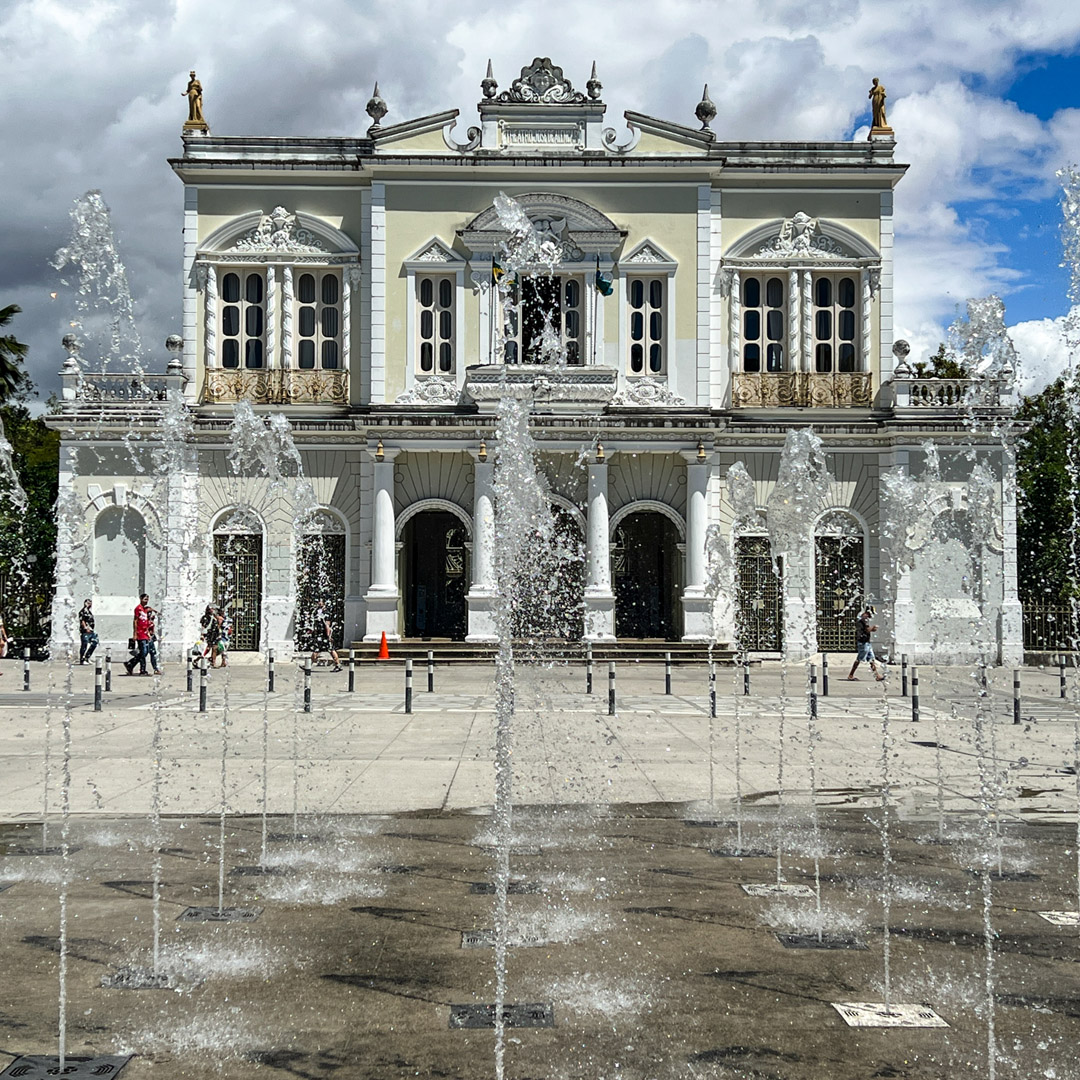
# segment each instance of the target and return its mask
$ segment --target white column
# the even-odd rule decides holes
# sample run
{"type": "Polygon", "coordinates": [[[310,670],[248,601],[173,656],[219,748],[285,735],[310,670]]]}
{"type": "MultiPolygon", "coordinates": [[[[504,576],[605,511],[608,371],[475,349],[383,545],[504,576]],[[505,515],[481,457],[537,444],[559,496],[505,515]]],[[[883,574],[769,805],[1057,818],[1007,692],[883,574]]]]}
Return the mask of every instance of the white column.
{"type": "Polygon", "coordinates": [[[871,307],[872,295],[869,269],[863,268],[860,273],[861,332],[860,337],[860,358],[855,370],[869,371],[872,340],[871,333],[871,307]]]}
{"type": "Polygon", "coordinates": [[[279,368],[285,366],[276,361],[276,329],[277,305],[275,266],[268,263],[266,270],[266,322],[265,331],[266,353],[265,361],[267,369],[279,368]]]}
{"type": "Polygon", "coordinates": [[[729,356],[730,368],[733,373],[741,370],[740,342],[741,322],[741,275],[739,269],[732,270],[729,297],[729,356]]]}
{"type": "Polygon", "coordinates": [[[813,326],[812,322],[813,312],[812,273],[807,269],[801,272],[802,276],[801,318],[802,326],[801,357],[797,360],[793,357],[793,369],[808,372],[813,370],[813,326]]]}
{"type": "Polygon", "coordinates": [[[365,597],[366,615],[365,641],[379,641],[383,632],[390,639],[398,639],[398,605],[399,597],[396,580],[394,486],[394,460],[398,450],[384,449],[371,451],[375,459],[374,468],[372,514],[373,527],[371,571],[371,584],[365,597]]]}
{"type": "Polygon", "coordinates": [[[204,368],[208,371],[216,368],[217,332],[217,280],[216,267],[212,263],[206,267],[204,293],[204,368]]]}
{"type": "Polygon", "coordinates": [[[610,553],[610,523],[608,501],[608,464],[606,459],[598,461],[594,460],[588,464],[586,583],[584,593],[585,621],[585,636],[588,641],[614,640],[614,597],[611,586],[610,553]]]}
{"type": "Polygon", "coordinates": [[[801,363],[801,343],[802,337],[799,299],[800,295],[799,274],[798,270],[791,270],[789,274],[788,287],[788,362],[786,366],[789,370],[799,370],[801,363]]]}
{"type": "Polygon", "coordinates": [[[683,451],[687,473],[686,531],[685,542],[685,585],[682,599],[684,616],[683,640],[698,641],[708,640],[711,632],[711,602],[706,593],[706,538],[708,522],[707,489],[712,466],[708,454],[701,455],[696,451],[683,451]]]}
{"type": "Polygon", "coordinates": [[[1000,622],[1000,662],[1005,665],[1015,667],[1023,664],[1023,610],[1018,595],[1018,570],[1017,517],[1015,448],[1009,444],[1004,447],[1000,457],[1002,473],[1001,484],[1003,548],[1001,558],[1002,584],[1000,622]]]}
{"type": "Polygon", "coordinates": [[[466,640],[470,642],[489,642],[498,640],[493,614],[495,596],[494,559],[495,524],[493,462],[489,458],[486,446],[470,452],[474,459],[473,521],[471,586],[467,597],[468,609],[468,631],[466,640]]]}
{"type": "Polygon", "coordinates": [[[293,329],[294,283],[293,270],[292,266],[285,266],[283,273],[281,365],[281,369],[290,369],[293,365],[293,329]]]}

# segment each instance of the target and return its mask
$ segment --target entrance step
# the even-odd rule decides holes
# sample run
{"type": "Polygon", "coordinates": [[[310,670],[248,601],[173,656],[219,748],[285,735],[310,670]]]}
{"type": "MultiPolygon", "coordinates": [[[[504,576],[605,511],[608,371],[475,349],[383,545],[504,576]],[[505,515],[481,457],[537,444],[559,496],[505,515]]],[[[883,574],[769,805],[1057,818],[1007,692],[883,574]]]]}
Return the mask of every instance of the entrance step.
{"type": "MultiPolygon", "coordinates": [[[[620,641],[593,644],[592,652],[595,663],[610,661],[664,663],[666,653],[670,653],[673,664],[708,661],[709,647],[701,642],[669,642],[658,639],[625,639],[620,641]]],[[[411,657],[416,662],[425,662],[430,650],[438,664],[492,661],[498,649],[495,644],[433,639],[406,639],[389,643],[391,662],[411,657]]],[[[551,659],[584,662],[586,651],[584,642],[521,643],[521,655],[538,656],[551,659]]],[[[351,644],[358,663],[376,663],[379,643],[357,641],[351,644]]],[[[717,664],[727,665],[735,662],[735,651],[724,641],[713,648],[712,657],[717,664]]]]}

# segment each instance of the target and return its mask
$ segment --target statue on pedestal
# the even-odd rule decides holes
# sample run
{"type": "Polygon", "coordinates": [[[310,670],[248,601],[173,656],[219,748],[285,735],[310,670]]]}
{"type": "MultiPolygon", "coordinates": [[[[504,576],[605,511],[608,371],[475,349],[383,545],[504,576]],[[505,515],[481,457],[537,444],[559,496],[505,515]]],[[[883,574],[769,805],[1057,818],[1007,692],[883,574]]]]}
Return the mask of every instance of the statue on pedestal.
{"type": "Polygon", "coordinates": [[[872,78],[872,86],[868,95],[871,102],[872,112],[872,123],[869,137],[872,138],[876,135],[893,135],[893,130],[888,124],[886,117],[886,89],[880,82],[878,78],[872,78]]]}
{"type": "Polygon", "coordinates": [[[197,78],[194,70],[192,70],[186,90],[182,92],[182,96],[187,96],[189,103],[189,116],[184,125],[184,131],[195,130],[209,133],[209,128],[202,111],[203,93],[201,83],[197,78]]]}

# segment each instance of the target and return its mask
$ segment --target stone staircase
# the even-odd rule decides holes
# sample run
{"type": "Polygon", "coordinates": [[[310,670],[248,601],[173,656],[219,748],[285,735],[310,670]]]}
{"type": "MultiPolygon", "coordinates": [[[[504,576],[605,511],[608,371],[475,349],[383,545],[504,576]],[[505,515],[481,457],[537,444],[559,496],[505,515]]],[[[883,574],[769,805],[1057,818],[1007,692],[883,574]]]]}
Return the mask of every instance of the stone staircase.
{"type": "MultiPolygon", "coordinates": [[[[662,639],[625,639],[619,641],[593,644],[592,654],[595,663],[612,661],[662,663],[669,652],[673,664],[708,661],[708,645],[698,642],[666,641],[662,639]]],[[[433,653],[435,662],[439,664],[488,662],[493,660],[497,650],[496,644],[475,643],[439,638],[425,639],[413,638],[389,643],[390,662],[402,661],[410,656],[415,662],[425,662],[429,651],[433,653]]],[[[553,641],[539,644],[523,642],[514,650],[522,657],[585,662],[586,644],[578,641],[553,641]]],[[[376,663],[379,643],[356,641],[351,643],[358,663],[376,663]]],[[[714,647],[712,655],[717,664],[734,664],[735,652],[727,642],[720,642],[714,647]]],[[[347,660],[348,646],[341,653],[343,663],[347,660]]]]}

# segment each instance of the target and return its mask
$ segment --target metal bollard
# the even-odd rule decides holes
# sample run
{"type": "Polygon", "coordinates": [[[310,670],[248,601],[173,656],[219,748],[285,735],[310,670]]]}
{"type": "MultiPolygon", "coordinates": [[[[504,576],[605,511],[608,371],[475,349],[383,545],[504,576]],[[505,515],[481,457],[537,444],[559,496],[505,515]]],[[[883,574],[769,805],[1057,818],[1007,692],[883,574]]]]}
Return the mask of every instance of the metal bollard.
{"type": "Polygon", "coordinates": [[[405,714],[412,714],[413,678],[413,662],[411,658],[406,658],[405,663],[405,714]]]}
{"type": "Polygon", "coordinates": [[[94,711],[98,712],[102,711],[103,670],[101,657],[100,656],[95,659],[95,679],[94,702],[94,711]]]}
{"type": "Polygon", "coordinates": [[[750,696],[750,668],[748,658],[744,658],[743,663],[743,696],[750,696]]]}
{"type": "Polygon", "coordinates": [[[671,652],[665,652],[665,695],[671,695],[672,689],[671,652]]]}
{"type": "Polygon", "coordinates": [[[267,691],[272,694],[275,690],[275,653],[273,649],[268,649],[267,679],[267,691]]]}
{"type": "MultiPolygon", "coordinates": [[[[111,651],[106,650],[105,655],[105,663],[104,688],[105,692],[111,692],[112,673],[111,668],[111,651]]],[[[190,686],[187,688],[190,690],[190,686]]]]}
{"type": "Polygon", "coordinates": [[[434,693],[434,668],[433,651],[429,650],[427,653],[427,692],[434,693]]]}
{"type": "Polygon", "coordinates": [[[709,690],[710,712],[710,717],[715,718],[717,714],[716,689],[716,683],[715,664],[710,661],[709,668],[709,690]]]}
{"type": "Polygon", "coordinates": [[[823,652],[822,655],[822,668],[821,691],[821,696],[829,696],[829,675],[828,654],[823,652]]]}
{"type": "Polygon", "coordinates": [[[979,667],[980,691],[980,696],[984,697],[988,696],[987,665],[985,655],[980,654],[979,667]]]}
{"type": "Polygon", "coordinates": [[[355,648],[350,648],[349,652],[348,669],[348,692],[352,693],[355,692],[355,648]]]}
{"type": "Polygon", "coordinates": [[[23,665],[24,669],[23,674],[23,691],[30,691],[30,650],[28,646],[24,646],[23,651],[23,665]]]}
{"type": "Polygon", "coordinates": [[[1013,674],[1013,724],[1018,726],[1021,722],[1021,673],[1020,669],[1014,669],[1013,674]]]}
{"type": "Polygon", "coordinates": [[[1059,684],[1060,698],[1064,700],[1067,696],[1066,669],[1066,658],[1064,654],[1059,654],[1058,660],[1059,670],[1059,684]]]}
{"type": "Polygon", "coordinates": [[[809,667],[809,694],[810,714],[815,720],[818,716],[817,673],[816,665],[810,662],[809,667]]]}
{"type": "Polygon", "coordinates": [[[206,656],[200,657],[199,703],[199,712],[205,713],[207,710],[207,665],[206,656]]]}
{"type": "Polygon", "coordinates": [[[902,689],[902,696],[908,696],[908,654],[903,653],[901,657],[902,689]]]}
{"type": "Polygon", "coordinates": [[[185,662],[186,672],[186,692],[191,693],[193,689],[193,678],[195,659],[193,655],[188,655],[185,662]]]}
{"type": "Polygon", "coordinates": [[[304,672],[303,683],[303,710],[306,714],[311,712],[311,657],[305,657],[303,672],[304,672]]]}
{"type": "Polygon", "coordinates": [[[592,695],[593,691],[593,664],[592,647],[590,643],[586,648],[586,694],[592,695]]]}
{"type": "Polygon", "coordinates": [[[911,696],[912,718],[912,722],[919,722],[920,717],[919,712],[919,690],[918,669],[917,665],[912,665],[911,670],[911,696]]]}
{"type": "Polygon", "coordinates": [[[616,715],[615,671],[615,663],[609,660],[608,669],[608,715],[616,715]]]}

